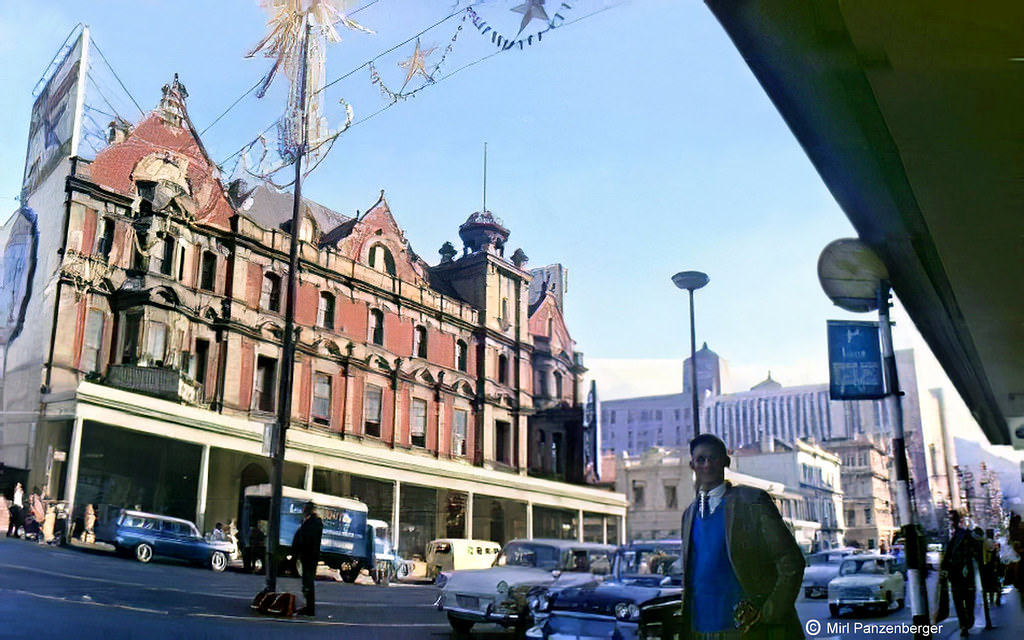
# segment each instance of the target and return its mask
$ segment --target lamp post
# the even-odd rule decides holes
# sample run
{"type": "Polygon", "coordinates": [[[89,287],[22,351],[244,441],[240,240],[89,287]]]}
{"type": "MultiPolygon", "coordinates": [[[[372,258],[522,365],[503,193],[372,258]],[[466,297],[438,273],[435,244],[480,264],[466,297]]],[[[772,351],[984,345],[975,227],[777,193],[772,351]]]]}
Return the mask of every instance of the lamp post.
{"type": "Polygon", "coordinates": [[[693,436],[696,437],[700,432],[698,398],[695,353],[695,334],[693,292],[707,285],[709,281],[709,276],[703,272],[695,271],[683,271],[672,276],[672,281],[678,288],[687,290],[689,294],[691,363],[691,394],[693,425],[693,436]]]}

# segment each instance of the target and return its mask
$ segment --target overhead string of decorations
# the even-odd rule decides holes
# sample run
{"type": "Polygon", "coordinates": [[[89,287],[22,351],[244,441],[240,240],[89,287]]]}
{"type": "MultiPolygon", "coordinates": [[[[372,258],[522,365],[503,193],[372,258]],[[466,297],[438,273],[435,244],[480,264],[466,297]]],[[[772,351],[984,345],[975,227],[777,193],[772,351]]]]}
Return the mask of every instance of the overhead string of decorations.
{"type": "Polygon", "coordinates": [[[399,44],[390,48],[331,82],[324,82],[326,44],[342,41],[335,25],[340,24],[351,30],[375,33],[343,14],[347,0],[263,0],[262,5],[270,15],[268,34],[246,57],[252,57],[260,53],[274,60],[272,67],[257,86],[256,96],[262,99],[279,71],[288,78],[290,86],[287,107],[283,116],[225,161],[238,157],[236,167],[227,174],[253,176],[279,189],[287,188],[292,183],[276,184],[273,176],[293,162],[300,144],[305,144],[306,175],[313,171],[326,156],[334,142],[350,127],[365,121],[464,69],[499,53],[539,44],[545,34],[565,24],[571,5],[562,1],[553,14],[549,14],[544,0],[527,0],[507,9],[521,16],[517,33],[509,38],[494,25],[501,20],[496,13],[489,21],[485,16],[494,2],[476,0],[461,9],[458,1],[448,15],[399,44]],[[352,75],[364,67],[368,68],[370,83],[378,88],[386,104],[356,122],[352,107],[343,99],[338,100],[344,111],[344,123],[332,132],[323,114],[325,90],[352,75]],[[496,48],[490,53],[449,71],[443,71],[468,21],[496,48]],[[424,35],[454,18],[458,18],[458,23],[437,61],[431,61],[440,47],[424,43],[424,35]],[[310,28],[307,49],[307,103],[304,111],[299,95],[302,43],[307,23],[310,28]],[[405,73],[391,74],[379,67],[380,59],[407,45],[414,47],[410,54],[396,64],[405,73]],[[539,30],[526,32],[536,20],[543,25],[539,30]],[[393,74],[396,81],[391,85],[385,78],[393,74]],[[307,138],[302,139],[303,121],[307,138]]]}

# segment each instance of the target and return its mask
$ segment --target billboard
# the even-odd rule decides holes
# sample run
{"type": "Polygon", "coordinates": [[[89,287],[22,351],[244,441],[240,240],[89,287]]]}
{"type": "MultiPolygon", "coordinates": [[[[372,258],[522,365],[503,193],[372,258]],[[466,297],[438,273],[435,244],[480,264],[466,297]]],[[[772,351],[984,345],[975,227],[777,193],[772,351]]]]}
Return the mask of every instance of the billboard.
{"type": "Polygon", "coordinates": [[[63,47],[64,56],[59,62],[55,59],[51,66],[52,74],[48,69],[49,77],[36,99],[32,109],[22,192],[26,197],[33,192],[55,168],[60,161],[76,153],[78,124],[80,120],[84,95],[84,75],[88,42],[88,29],[83,28],[70,46],[63,47]]]}
{"type": "Polygon", "coordinates": [[[885,391],[878,323],[870,321],[835,321],[829,320],[827,325],[830,389],[830,398],[834,400],[854,400],[877,399],[885,397],[885,391]]]}

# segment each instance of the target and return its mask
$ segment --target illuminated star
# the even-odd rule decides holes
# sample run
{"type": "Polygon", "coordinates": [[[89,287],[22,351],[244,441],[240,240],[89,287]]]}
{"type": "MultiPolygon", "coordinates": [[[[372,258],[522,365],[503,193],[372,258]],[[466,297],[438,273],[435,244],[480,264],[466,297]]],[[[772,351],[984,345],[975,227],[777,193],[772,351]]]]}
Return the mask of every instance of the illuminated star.
{"type": "Polygon", "coordinates": [[[533,19],[541,19],[546,22],[550,20],[543,6],[545,0],[526,0],[525,3],[511,9],[514,12],[522,13],[523,17],[519,32],[520,34],[533,19]]]}
{"type": "Polygon", "coordinates": [[[422,75],[428,82],[432,80],[426,71],[425,66],[426,58],[435,51],[437,47],[432,47],[425,50],[421,50],[420,38],[417,38],[416,48],[412,56],[406,60],[399,63],[399,66],[407,70],[407,74],[404,82],[402,86],[402,90],[416,74],[422,75]]]}

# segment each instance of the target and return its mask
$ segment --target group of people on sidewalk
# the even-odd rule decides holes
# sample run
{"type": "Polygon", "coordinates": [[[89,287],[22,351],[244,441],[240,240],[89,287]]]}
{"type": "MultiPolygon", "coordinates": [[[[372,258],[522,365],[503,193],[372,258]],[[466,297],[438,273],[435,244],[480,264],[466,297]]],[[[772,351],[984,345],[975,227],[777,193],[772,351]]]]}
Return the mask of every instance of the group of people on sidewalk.
{"type": "Polygon", "coordinates": [[[1011,515],[1006,543],[1008,548],[1002,549],[993,529],[983,530],[979,527],[969,530],[964,526],[962,515],[956,511],[950,511],[952,532],[944,547],[939,576],[939,591],[940,601],[938,616],[942,615],[941,597],[945,597],[947,587],[955,609],[961,637],[967,637],[975,622],[975,610],[977,587],[980,582],[985,624],[985,629],[993,629],[989,608],[1002,605],[1002,588],[1004,584],[1015,586],[1024,607],[1024,569],[1021,565],[1021,558],[1024,554],[1024,529],[1020,514],[1011,515]]]}

